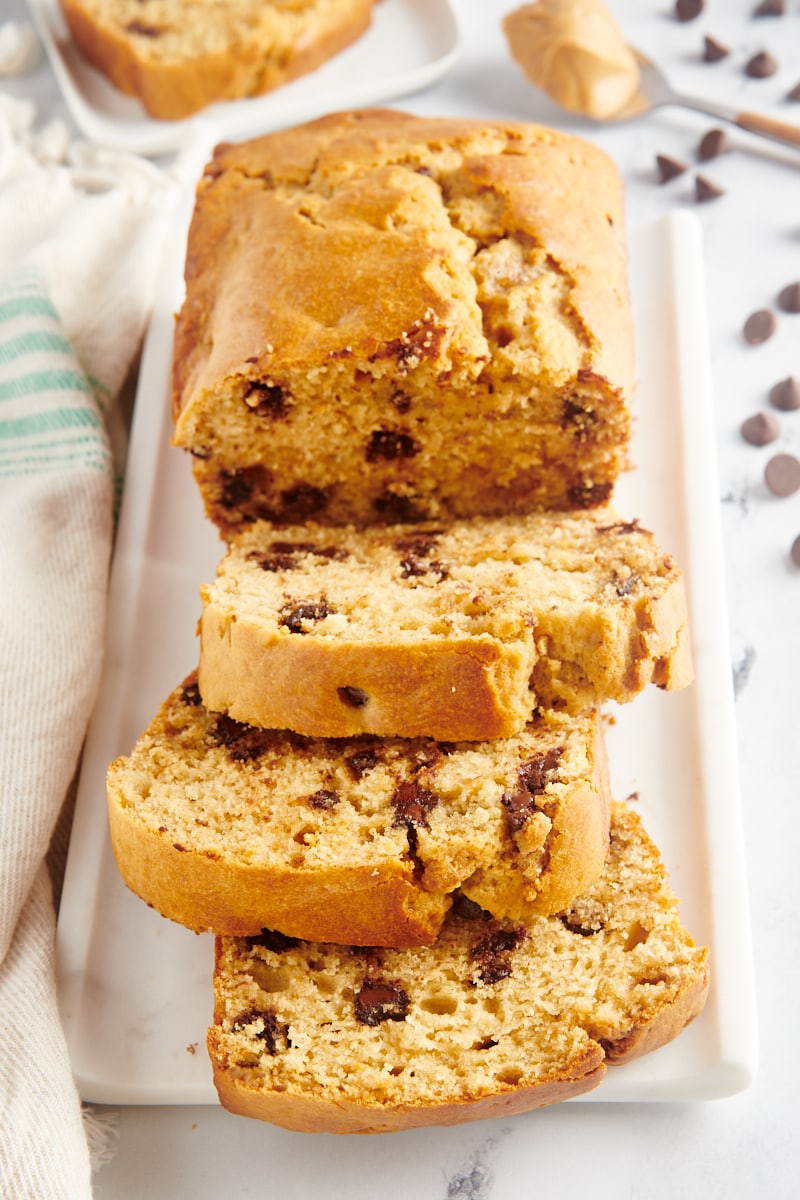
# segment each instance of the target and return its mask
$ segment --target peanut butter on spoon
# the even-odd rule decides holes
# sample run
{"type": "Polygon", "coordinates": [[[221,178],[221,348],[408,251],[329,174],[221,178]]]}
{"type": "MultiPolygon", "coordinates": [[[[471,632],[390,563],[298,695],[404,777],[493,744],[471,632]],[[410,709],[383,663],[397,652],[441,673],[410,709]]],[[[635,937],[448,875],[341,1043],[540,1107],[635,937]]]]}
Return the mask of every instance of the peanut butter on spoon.
{"type": "Polygon", "coordinates": [[[524,5],[506,16],[503,25],[512,57],[519,63],[529,81],[547,93],[552,100],[567,110],[595,119],[602,119],[616,115],[632,101],[638,89],[640,75],[638,63],[611,14],[600,0],[539,0],[538,3],[524,5]]]}

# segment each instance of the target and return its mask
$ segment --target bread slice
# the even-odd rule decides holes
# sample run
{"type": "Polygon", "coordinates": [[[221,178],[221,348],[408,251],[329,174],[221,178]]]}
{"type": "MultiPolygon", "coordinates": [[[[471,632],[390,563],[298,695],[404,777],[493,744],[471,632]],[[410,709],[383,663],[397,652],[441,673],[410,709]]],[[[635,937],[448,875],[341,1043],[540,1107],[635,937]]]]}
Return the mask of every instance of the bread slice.
{"type": "Polygon", "coordinates": [[[608,847],[608,778],[599,716],[594,712],[572,720],[556,715],[539,718],[514,739],[482,744],[438,745],[428,738],[409,741],[363,738],[336,742],[256,729],[205,711],[192,676],[170,696],[129,757],[117,759],[108,770],[110,831],[120,873],[128,886],[161,913],[193,929],[232,934],[257,934],[265,927],[316,940],[407,946],[434,941],[457,888],[498,914],[523,918],[560,909],[600,874],[608,847]]]}
{"type": "Polygon", "coordinates": [[[257,517],[292,524],[311,518],[332,525],[588,507],[605,502],[628,458],[633,362],[622,183],[613,161],[593,145],[565,133],[525,123],[418,117],[389,109],[334,114],[240,144],[219,146],[198,187],[186,258],[186,297],[176,322],[173,373],[174,441],[191,453],[208,514],[227,537],[257,517]]]}
{"type": "Polygon", "coordinates": [[[313,70],[362,35],[370,24],[373,0],[228,0],[223,5],[217,0],[59,0],[71,35],[81,52],[123,92],[139,99],[151,116],[164,119],[183,119],[219,100],[241,99],[265,93],[313,70]]]}
{"type": "Polygon", "coordinates": [[[575,514],[543,514],[408,526],[333,529],[311,524],[281,529],[260,521],[236,540],[220,564],[215,583],[203,587],[199,684],[205,706],[251,724],[335,737],[363,733],[462,740],[504,737],[520,731],[537,706],[574,713],[608,700],[629,701],[651,681],[664,688],[683,687],[692,677],[682,573],[649,532],[603,508],[575,514]]]}
{"type": "Polygon", "coordinates": [[[607,1065],[625,1063],[670,1041],[702,1010],[709,986],[708,951],[696,945],[682,924],[657,851],[631,808],[614,804],[610,854],[602,878],[559,915],[534,919],[527,927],[497,921],[468,903],[454,907],[435,946],[416,950],[369,950],[287,940],[269,933],[255,939],[218,939],[216,951],[214,1024],[207,1036],[219,1099],[228,1110],[295,1130],[337,1133],[374,1133],[509,1115],[579,1095],[599,1085],[607,1065]]]}

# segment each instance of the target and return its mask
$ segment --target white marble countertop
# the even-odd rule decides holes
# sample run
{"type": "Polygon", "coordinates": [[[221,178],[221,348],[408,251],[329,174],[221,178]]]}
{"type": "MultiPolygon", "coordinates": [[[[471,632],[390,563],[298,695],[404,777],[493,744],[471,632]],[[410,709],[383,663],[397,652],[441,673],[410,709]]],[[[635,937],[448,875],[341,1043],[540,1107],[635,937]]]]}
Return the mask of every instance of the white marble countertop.
{"type": "MultiPolygon", "coordinates": [[[[698,165],[696,145],[714,121],[668,108],[635,123],[605,128],[567,119],[526,83],[508,57],[499,22],[515,3],[454,0],[465,34],[463,52],[453,71],[428,91],[403,99],[399,106],[421,114],[459,114],[537,120],[571,129],[598,142],[614,156],[626,181],[629,223],[634,227],[677,207],[689,207],[702,221],[716,411],[716,429],[730,630],[759,1021],[759,1070],[753,1087],[733,1098],[694,1104],[570,1104],[512,1119],[414,1133],[412,1155],[407,1134],[357,1140],[278,1133],[265,1149],[264,1127],[213,1108],[120,1108],[118,1149],[95,1178],[98,1198],[168,1200],[270,1196],[397,1200],[506,1200],[544,1189],[569,1197],[748,1197],[761,1193],[773,1200],[798,1194],[798,1156],[793,1084],[800,1057],[800,1028],[791,1010],[800,979],[800,873],[797,869],[798,716],[800,712],[800,570],[789,560],[790,545],[800,533],[800,492],[780,500],[764,487],[763,466],[773,452],[800,453],[800,412],[779,413],[781,436],[771,447],[753,448],[739,436],[742,419],[768,407],[767,391],[782,378],[800,375],[800,316],[779,314],[777,333],[760,347],[746,344],[741,327],[752,310],[775,306],[778,289],[800,278],[800,151],[784,150],[733,130],[731,153],[698,165]],[[684,176],[659,186],[654,155],[666,154],[690,164],[684,176]],[[720,199],[697,205],[693,188],[698,170],[725,189],[720,199]]],[[[611,7],[632,43],[657,58],[686,89],[800,124],[800,106],[782,99],[800,79],[800,1],[788,0],[784,17],[752,18],[755,0],[707,0],[702,16],[689,24],[673,20],[671,0],[613,0],[611,7]],[[781,66],[771,79],[748,80],[742,69],[747,56],[768,48],[781,66]],[[706,32],[730,46],[731,56],[712,66],[699,61],[706,32]]],[[[34,98],[43,117],[66,112],[48,66],[0,85],[4,90],[34,98]]],[[[23,0],[3,0],[3,17],[27,18],[23,0]]]]}

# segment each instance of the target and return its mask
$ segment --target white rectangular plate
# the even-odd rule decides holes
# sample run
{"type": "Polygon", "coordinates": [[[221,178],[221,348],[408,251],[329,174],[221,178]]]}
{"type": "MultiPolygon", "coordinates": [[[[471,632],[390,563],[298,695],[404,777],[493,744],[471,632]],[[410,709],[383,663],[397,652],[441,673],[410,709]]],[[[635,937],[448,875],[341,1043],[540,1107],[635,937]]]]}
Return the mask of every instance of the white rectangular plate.
{"type": "Polygon", "coordinates": [[[313,72],[261,97],[213,104],[196,116],[179,121],[158,120],[148,116],[140,102],[121,93],[96,69],[91,66],[71,40],[57,0],[27,0],[68,107],[78,127],[92,142],[140,154],[162,154],[176,149],[192,139],[198,126],[210,125],[218,139],[236,140],[315,118],[327,112],[385,103],[428,87],[450,69],[460,50],[460,32],[449,0],[381,0],[375,6],[371,27],[361,38],[313,72]]]}
{"type": "MultiPolygon", "coordinates": [[[[603,1084],[582,1101],[703,1100],[729,1095],[749,1086],[755,1067],[755,1010],[723,575],[699,225],[691,214],[681,212],[633,234],[631,273],[637,337],[639,383],[633,469],[619,485],[615,506],[625,517],[639,516],[686,569],[697,677],[690,690],[667,695],[653,689],[616,712],[609,747],[615,795],[635,800],[665,859],[685,920],[697,940],[711,947],[712,989],[705,1011],[674,1043],[639,1061],[609,1071],[603,1084]]],[[[107,836],[104,779],[109,760],[128,751],[173,687],[196,666],[200,582],[212,578],[223,547],[203,513],[187,455],[170,447],[169,371],[173,317],[182,295],[183,238],[170,239],[144,355],[135,412],[128,475],[111,583],[107,652],[102,691],[87,741],[58,928],[57,949],[60,1001],[76,1078],[84,1099],[105,1103],[188,1104],[215,1102],[204,1042],[212,1014],[212,937],[194,935],[160,917],[125,890],[118,876],[107,836]]]]}

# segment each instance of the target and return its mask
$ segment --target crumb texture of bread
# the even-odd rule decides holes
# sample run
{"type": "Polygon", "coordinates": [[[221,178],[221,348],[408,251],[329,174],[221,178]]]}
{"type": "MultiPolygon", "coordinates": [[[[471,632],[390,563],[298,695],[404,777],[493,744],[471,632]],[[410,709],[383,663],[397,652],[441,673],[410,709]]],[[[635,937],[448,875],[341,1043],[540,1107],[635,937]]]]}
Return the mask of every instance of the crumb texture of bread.
{"type": "Polygon", "coordinates": [[[485,743],[438,744],[431,739],[315,739],[243,725],[204,710],[193,675],[172,693],[128,757],[116,760],[107,772],[111,841],[123,879],[132,890],[161,913],[193,929],[230,934],[257,934],[265,927],[316,940],[407,946],[433,942],[457,890],[496,914],[517,920],[560,910],[600,875],[607,854],[610,798],[601,719],[596,711],[572,719],[554,714],[535,719],[519,736],[485,743]]]}
{"type": "Polygon", "coordinates": [[[686,686],[692,675],[682,574],[672,558],[658,547],[651,533],[605,508],[580,512],[472,519],[441,524],[333,529],[312,524],[286,528],[260,522],[238,536],[219,565],[216,581],[203,586],[199,686],[206,707],[252,724],[323,736],[350,736],[360,733],[462,740],[503,737],[520,731],[537,707],[575,713],[606,701],[627,702],[652,681],[666,690],[686,686]]]}
{"type": "Polygon", "coordinates": [[[208,514],[227,539],[253,520],[363,524],[594,506],[607,501],[628,454],[633,357],[621,178],[611,160],[596,147],[570,135],[530,124],[418,117],[390,109],[334,114],[244,143],[219,146],[199,183],[186,256],[186,295],[176,322],[173,363],[174,442],[190,452],[208,514]]]}
{"type": "Polygon", "coordinates": [[[121,91],[140,100],[151,117],[173,120],[186,118],[217,101],[242,99],[263,94],[317,68],[362,35],[370,25],[374,0],[213,0],[59,0],[71,37],[87,59],[121,91]]]}
{"type": "Polygon", "coordinates": [[[560,913],[522,925],[498,921],[468,902],[454,906],[435,945],[414,951],[365,949],[293,941],[268,932],[255,939],[217,939],[214,1023],[207,1035],[220,1102],[231,1111],[300,1131],[371,1133],[509,1115],[583,1093],[601,1082],[606,1065],[626,1061],[669,1042],[702,1010],[710,984],[706,948],[696,945],[681,920],[659,856],[631,807],[614,803],[610,851],[602,877],[578,900],[560,913]]]}

